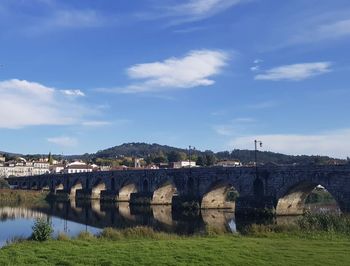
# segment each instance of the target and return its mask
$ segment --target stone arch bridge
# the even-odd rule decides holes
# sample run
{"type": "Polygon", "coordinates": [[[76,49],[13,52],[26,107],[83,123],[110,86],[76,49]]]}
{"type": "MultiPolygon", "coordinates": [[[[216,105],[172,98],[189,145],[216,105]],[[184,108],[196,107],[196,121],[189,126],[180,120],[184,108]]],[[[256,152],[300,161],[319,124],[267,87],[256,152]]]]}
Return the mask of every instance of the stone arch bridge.
{"type": "Polygon", "coordinates": [[[9,183],[19,189],[48,190],[55,195],[73,198],[96,199],[126,202],[137,204],[171,204],[178,206],[186,202],[194,202],[203,209],[210,208],[231,208],[234,203],[227,201],[227,192],[234,189],[239,195],[235,202],[236,213],[245,213],[255,210],[264,210],[269,209],[280,215],[293,215],[303,213],[305,200],[307,196],[316,186],[320,185],[326,188],[337,202],[342,212],[350,212],[350,165],[343,165],[339,166],[262,166],[257,169],[250,167],[224,167],[142,170],[113,171],[70,174],[42,175],[38,176],[18,177],[9,179],[9,183]]]}

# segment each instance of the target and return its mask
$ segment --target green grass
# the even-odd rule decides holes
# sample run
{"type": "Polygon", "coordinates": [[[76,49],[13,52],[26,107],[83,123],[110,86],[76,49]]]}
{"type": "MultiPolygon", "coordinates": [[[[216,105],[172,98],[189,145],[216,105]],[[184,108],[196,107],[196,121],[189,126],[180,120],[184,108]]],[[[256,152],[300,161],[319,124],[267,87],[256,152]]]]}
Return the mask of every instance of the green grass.
{"type": "Polygon", "coordinates": [[[350,265],[350,239],[345,237],[322,237],[324,236],[302,238],[283,234],[278,234],[267,237],[248,237],[225,235],[206,237],[177,237],[170,239],[152,239],[131,237],[113,241],[105,238],[95,238],[67,240],[62,241],[52,240],[45,242],[38,242],[26,241],[7,246],[0,250],[0,265],[124,265],[323,265],[350,265]]]}

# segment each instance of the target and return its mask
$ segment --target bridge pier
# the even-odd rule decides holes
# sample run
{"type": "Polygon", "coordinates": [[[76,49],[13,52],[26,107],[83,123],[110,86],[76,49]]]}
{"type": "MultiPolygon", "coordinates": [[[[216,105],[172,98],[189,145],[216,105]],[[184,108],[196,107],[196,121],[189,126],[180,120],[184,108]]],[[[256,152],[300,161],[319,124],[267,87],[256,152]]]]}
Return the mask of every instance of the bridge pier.
{"type": "Polygon", "coordinates": [[[102,191],[101,192],[100,197],[101,201],[110,202],[114,202],[118,200],[118,194],[120,194],[116,191],[110,190],[104,190],[102,191]]]}
{"type": "Polygon", "coordinates": [[[200,200],[198,197],[191,195],[177,195],[173,197],[172,204],[172,208],[175,210],[191,210],[200,209],[200,200]]]}
{"type": "Polygon", "coordinates": [[[239,197],[236,199],[235,216],[252,217],[271,216],[275,215],[275,199],[272,197],[259,197],[259,198],[252,196],[247,196],[243,197],[239,197]]]}
{"type": "Polygon", "coordinates": [[[80,190],[76,190],[76,199],[81,200],[88,200],[92,199],[92,191],[90,190],[82,189],[78,189],[80,190]]]}
{"type": "Polygon", "coordinates": [[[138,192],[136,193],[131,193],[130,198],[130,204],[135,205],[151,205],[152,200],[153,196],[153,192],[138,192]]]}
{"type": "Polygon", "coordinates": [[[68,201],[70,196],[69,191],[63,190],[51,190],[50,193],[49,197],[56,199],[54,200],[63,201],[68,201]]]}

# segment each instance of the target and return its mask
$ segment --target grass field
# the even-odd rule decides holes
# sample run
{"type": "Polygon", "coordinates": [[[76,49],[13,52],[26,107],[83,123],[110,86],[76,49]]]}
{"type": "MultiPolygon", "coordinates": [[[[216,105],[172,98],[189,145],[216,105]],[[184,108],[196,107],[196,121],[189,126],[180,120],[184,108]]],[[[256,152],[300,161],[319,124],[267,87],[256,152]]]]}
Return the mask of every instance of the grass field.
{"type": "Polygon", "coordinates": [[[82,240],[52,240],[45,242],[38,242],[26,241],[7,246],[0,250],[0,265],[323,265],[350,265],[350,239],[345,237],[330,237],[322,236],[304,237],[279,234],[268,237],[248,237],[227,235],[208,237],[175,237],[171,239],[146,239],[148,238],[111,240],[100,238],[94,238],[82,240]]]}

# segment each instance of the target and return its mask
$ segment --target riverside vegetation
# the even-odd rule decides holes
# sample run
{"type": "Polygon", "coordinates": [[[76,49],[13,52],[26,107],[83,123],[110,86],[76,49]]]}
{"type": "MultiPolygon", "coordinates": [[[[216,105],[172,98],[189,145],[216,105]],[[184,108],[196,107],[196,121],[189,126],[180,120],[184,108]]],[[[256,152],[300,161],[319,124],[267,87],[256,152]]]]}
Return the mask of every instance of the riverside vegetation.
{"type": "MultiPolygon", "coordinates": [[[[294,225],[251,225],[241,234],[225,234],[209,228],[201,234],[193,236],[181,236],[159,232],[147,227],[137,227],[120,230],[106,228],[98,235],[93,235],[87,232],[82,232],[75,238],[70,238],[63,234],[59,234],[57,238],[43,242],[30,240],[15,242],[5,247],[0,250],[0,265],[25,265],[29,264],[42,265],[162,265],[295,265],[303,264],[310,265],[350,265],[350,217],[321,214],[314,215],[307,213],[294,225]]],[[[34,227],[35,230],[47,230],[47,226],[34,227]]]]}
{"type": "Polygon", "coordinates": [[[16,206],[20,204],[23,206],[29,207],[34,206],[41,206],[47,204],[46,197],[47,199],[48,193],[49,192],[37,191],[36,191],[14,190],[10,189],[0,189],[0,205],[3,206],[16,206]]]}

